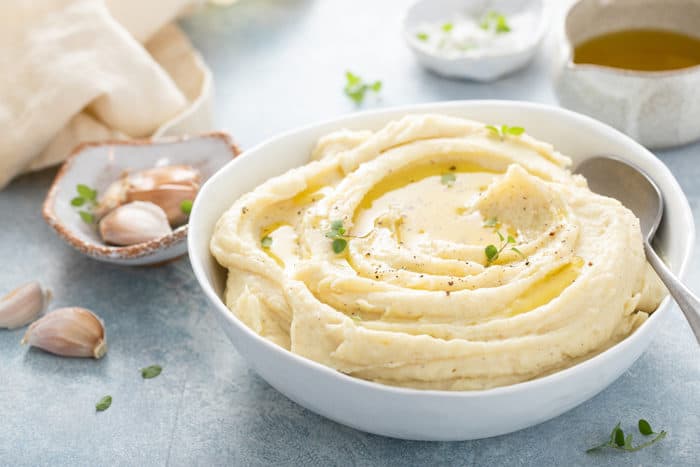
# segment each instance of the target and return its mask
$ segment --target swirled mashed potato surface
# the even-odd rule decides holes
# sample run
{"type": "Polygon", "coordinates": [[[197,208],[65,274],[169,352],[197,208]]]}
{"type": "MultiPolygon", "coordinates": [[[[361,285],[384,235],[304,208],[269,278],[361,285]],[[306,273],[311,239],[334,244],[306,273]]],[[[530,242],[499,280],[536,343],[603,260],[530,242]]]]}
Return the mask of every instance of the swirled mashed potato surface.
{"type": "Polygon", "coordinates": [[[353,376],[391,385],[431,389],[466,390],[490,388],[525,381],[563,369],[602,351],[629,335],[658,305],[666,291],[645,260],[638,218],[617,201],[590,192],[583,178],[569,173],[570,160],[529,135],[498,135],[479,122],[438,115],[409,115],[375,132],[341,130],[320,139],[308,164],[272,179],[238,199],[219,221],[210,244],[212,253],[229,272],[224,300],[233,313],[256,333],[293,352],[353,376]],[[334,251],[333,238],[342,240],[334,251]]]}

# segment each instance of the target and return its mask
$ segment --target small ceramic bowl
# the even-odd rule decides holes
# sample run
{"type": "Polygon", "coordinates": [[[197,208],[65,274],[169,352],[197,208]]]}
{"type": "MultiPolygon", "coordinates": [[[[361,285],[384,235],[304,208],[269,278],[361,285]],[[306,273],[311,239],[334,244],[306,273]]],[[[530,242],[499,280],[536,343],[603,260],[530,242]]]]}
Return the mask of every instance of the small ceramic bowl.
{"type": "Polygon", "coordinates": [[[408,9],[403,20],[403,36],[419,62],[425,67],[440,75],[453,78],[469,79],[484,82],[492,81],[523,67],[529,63],[535,54],[546,31],[545,11],[542,0],[474,0],[467,2],[463,0],[419,0],[408,9]],[[527,32],[519,36],[515,44],[502,50],[489,50],[474,48],[455,55],[445,55],[432,49],[416,36],[421,27],[428,23],[450,22],[456,17],[478,18],[491,11],[498,12],[509,18],[518,17],[517,27],[527,32]]]}
{"type": "Polygon", "coordinates": [[[588,39],[611,32],[629,29],[662,29],[681,33],[694,37],[700,37],[700,0],[679,0],[669,1],[647,0],[580,0],[571,7],[558,33],[559,54],[556,58],[554,69],[555,91],[559,101],[565,107],[595,117],[625,133],[647,147],[656,148],[676,146],[700,139],[700,93],[696,92],[700,85],[700,66],[667,71],[634,71],[589,64],[574,64],[572,48],[588,39]]]}
{"type": "Polygon", "coordinates": [[[62,239],[82,253],[101,261],[125,265],[144,265],[160,263],[182,255],[186,252],[187,224],[174,229],[171,234],[143,243],[120,247],[106,245],[100,238],[95,226],[84,222],[75,208],[71,204],[71,199],[75,197],[77,184],[85,184],[101,193],[126,170],[141,170],[160,165],[187,164],[200,170],[203,182],[241,152],[226,133],[210,133],[197,136],[161,139],[157,141],[140,140],[85,143],[79,145],[64,163],[50,188],[43,206],[43,217],[62,239]]]}
{"type": "Polygon", "coordinates": [[[692,211],[678,183],[666,166],[650,152],[625,135],[591,118],[556,107],[513,101],[464,101],[428,104],[354,114],[289,132],[258,145],[224,167],[201,188],[190,217],[189,254],[194,272],[224,330],[239,352],[264,379],[292,400],[313,411],[336,421],[364,431],[399,438],[426,440],[462,440],[495,436],[525,428],[555,417],[599,393],[630,367],[651,344],[655,332],[662,326],[673,304],[668,296],[653,314],[631,335],[598,355],[566,369],[531,381],[487,390],[465,391],[421,390],[388,386],[355,378],[283,349],[250,329],[227,308],[223,300],[226,274],[210,253],[210,242],[216,222],[237,198],[269,179],[307,162],[318,138],[340,129],[375,130],[410,113],[436,113],[489,122],[519,122],[534,137],[551,143],[559,150],[573,159],[574,166],[588,158],[602,154],[612,154],[641,168],[651,175],[663,194],[665,205],[664,218],[654,246],[663,255],[672,271],[682,277],[690,261],[694,242],[694,227],[692,211]]]}

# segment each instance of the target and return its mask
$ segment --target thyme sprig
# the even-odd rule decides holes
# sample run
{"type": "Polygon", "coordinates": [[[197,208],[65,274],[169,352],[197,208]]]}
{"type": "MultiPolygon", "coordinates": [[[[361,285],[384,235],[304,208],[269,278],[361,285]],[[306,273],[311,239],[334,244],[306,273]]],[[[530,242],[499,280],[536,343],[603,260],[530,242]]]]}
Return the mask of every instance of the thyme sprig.
{"type": "Polygon", "coordinates": [[[504,124],[499,127],[492,125],[486,125],[485,128],[488,129],[491,135],[499,138],[502,140],[504,140],[506,136],[518,136],[522,135],[525,131],[524,127],[514,126],[512,127],[504,124]]]}
{"type": "Polygon", "coordinates": [[[666,437],[667,431],[662,431],[657,433],[653,431],[648,421],[641,419],[638,422],[638,430],[643,436],[657,435],[650,440],[637,445],[633,445],[633,435],[629,433],[626,437],[620,426],[620,422],[617,423],[613,429],[608,440],[601,444],[588,449],[586,453],[593,453],[608,448],[623,451],[632,452],[637,451],[650,446],[660,441],[666,437]]]}
{"type": "Polygon", "coordinates": [[[324,233],[326,237],[332,239],[332,248],[335,254],[341,254],[346,248],[348,239],[353,238],[366,238],[372,231],[372,230],[361,236],[349,235],[343,225],[343,220],[333,220],[330,224],[330,230],[324,233]]]}
{"type": "Polygon", "coordinates": [[[491,30],[497,34],[507,33],[511,31],[511,27],[508,23],[506,16],[496,11],[489,11],[484,15],[479,23],[480,28],[487,31],[491,30]]]}
{"type": "Polygon", "coordinates": [[[345,94],[358,105],[363,102],[367,93],[372,92],[376,94],[380,92],[382,88],[382,81],[376,80],[373,82],[366,82],[359,76],[350,71],[345,72],[346,83],[344,89],[345,94]]]}
{"type": "MultiPolygon", "coordinates": [[[[484,227],[493,228],[499,238],[501,243],[498,247],[493,244],[489,244],[484,250],[487,261],[487,266],[490,265],[499,258],[500,254],[510,245],[515,245],[516,241],[514,237],[510,235],[504,236],[498,228],[499,224],[497,217],[493,217],[485,221],[484,227]]],[[[525,256],[516,246],[511,246],[510,250],[525,258],[525,256]]]]}
{"type": "Polygon", "coordinates": [[[97,191],[84,184],[78,184],[76,187],[77,196],[73,197],[70,202],[73,207],[80,210],[78,212],[81,218],[85,223],[92,224],[95,222],[95,217],[92,211],[97,203],[97,191]]]}
{"type": "Polygon", "coordinates": [[[332,239],[332,248],[334,253],[338,254],[342,253],[345,249],[347,245],[346,230],[343,226],[343,220],[333,220],[330,225],[330,230],[325,233],[325,237],[332,239]]]}

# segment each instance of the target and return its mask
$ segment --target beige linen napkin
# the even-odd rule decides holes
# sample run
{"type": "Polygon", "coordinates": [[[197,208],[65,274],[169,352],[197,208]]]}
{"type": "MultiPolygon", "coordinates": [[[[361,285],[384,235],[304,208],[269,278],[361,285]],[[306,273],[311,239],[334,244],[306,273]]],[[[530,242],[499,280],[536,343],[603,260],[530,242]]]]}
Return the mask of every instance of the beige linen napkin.
{"type": "Polygon", "coordinates": [[[210,73],[186,37],[172,21],[193,0],[4,0],[0,5],[0,142],[0,188],[4,187],[16,174],[45,167],[61,162],[80,141],[150,137],[211,130],[211,100],[212,86],[210,73]]]}

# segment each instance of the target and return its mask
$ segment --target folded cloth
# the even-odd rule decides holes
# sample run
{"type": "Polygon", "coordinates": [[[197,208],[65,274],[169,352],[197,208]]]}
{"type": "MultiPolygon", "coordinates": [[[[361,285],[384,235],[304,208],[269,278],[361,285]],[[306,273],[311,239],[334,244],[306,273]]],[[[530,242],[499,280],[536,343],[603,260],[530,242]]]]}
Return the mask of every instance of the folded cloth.
{"type": "Polygon", "coordinates": [[[210,72],[184,34],[172,22],[193,0],[4,0],[0,6],[0,105],[0,189],[18,174],[59,163],[80,141],[152,137],[204,131],[212,129],[211,106],[212,85],[210,72]]]}

